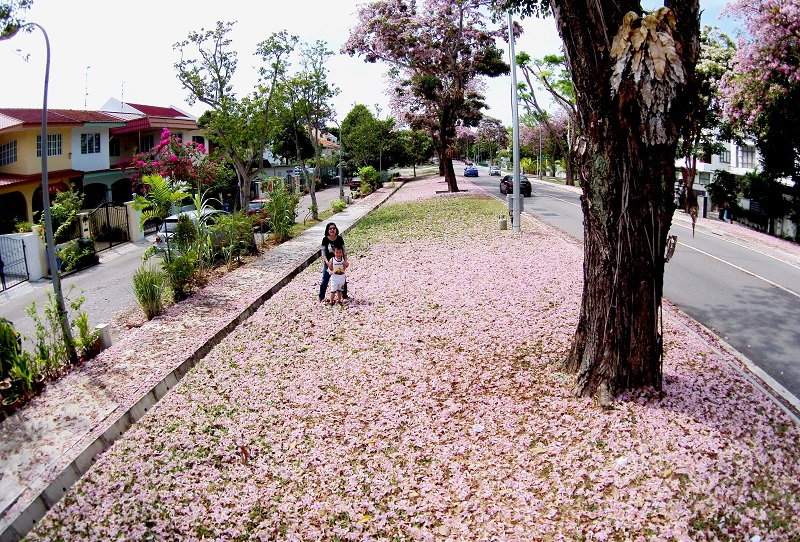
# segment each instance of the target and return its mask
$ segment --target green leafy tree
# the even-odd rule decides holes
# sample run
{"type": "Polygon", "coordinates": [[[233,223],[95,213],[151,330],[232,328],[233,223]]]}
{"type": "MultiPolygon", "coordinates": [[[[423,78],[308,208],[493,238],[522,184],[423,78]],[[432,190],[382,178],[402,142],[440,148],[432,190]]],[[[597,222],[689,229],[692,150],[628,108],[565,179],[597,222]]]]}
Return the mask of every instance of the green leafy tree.
{"type": "Polygon", "coordinates": [[[33,0],[2,0],[0,3],[0,40],[5,39],[15,34],[25,22],[23,15],[33,4],[33,0]]]}
{"type": "Polygon", "coordinates": [[[696,194],[692,188],[697,171],[697,156],[719,154],[724,148],[719,138],[729,139],[732,134],[729,126],[724,121],[719,85],[723,76],[731,67],[732,59],[735,53],[735,47],[731,39],[718,28],[706,26],[701,32],[701,40],[700,56],[696,69],[699,92],[697,107],[691,112],[690,121],[686,124],[676,155],[684,157],[684,165],[681,169],[681,187],[684,197],[685,205],[684,210],[696,221],[699,210],[696,194]]]}
{"type": "Polygon", "coordinates": [[[406,163],[412,164],[413,168],[413,174],[416,178],[416,165],[425,162],[431,156],[434,150],[432,139],[426,131],[422,130],[407,130],[401,132],[407,151],[408,159],[406,163]]]}
{"type": "MultiPolygon", "coordinates": [[[[339,93],[339,89],[329,83],[325,66],[326,62],[333,54],[322,40],[312,44],[307,44],[302,47],[301,70],[293,76],[284,80],[285,94],[289,99],[288,104],[294,119],[308,132],[314,151],[314,165],[315,179],[320,170],[321,150],[320,138],[322,130],[333,113],[329,101],[339,93]]],[[[314,179],[309,180],[304,161],[302,156],[298,156],[310,195],[313,219],[318,220],[316,193],[314,179]]]]}
{"type": "Polygon", "coordinates": [[[233,91],[232,80],[237,68],[237,54],[228,35],[235,23],[218,21],[215,29],[190,33],[186,39],[173,45],[181,53],[181,60],[174,65],[178,73],[177,77],[189,94],[189,103],[202,102],[212,109],[204,119],[209,137],[231,161],[236,171],[239,184],[239,203],[243,209],[251,196],[252,182],[263,166],[262,151],[270,137],[274,108],[273,98],[276,85],[265,81],[272,76],[272,83],[282,76],[287,56],[293,48],[292,39],[285,32],[274,34],[267,40],[259,44],[257,51],[262,60],[270,64],[270,69],[264,69],[260,72],[261,78],[255,91],[239,100],[233,91]]]}
{"type": "Polygon", "coordinates": [[[529,117],[536,120],[547,133],[548,143],[553,147],[549,155],[563,158],[567,185],[574,185],[573,168],[569,150],[574,144],[576,138],[577,116],[574,87],[563,55],[547,55],[541,59],[532,59],[525,51],[517,54],[517,62],[525,82],[518,91],[519,98],[526,108],[529,117]],[[573,128],[567,131],[567,138],[563,137],[560,123],[553,120],[562,118],[558,115],[553,115],[543,108],[537,99],[536,90],[542,88],[546,91],[566,116],[566,126],[573,128]]]}

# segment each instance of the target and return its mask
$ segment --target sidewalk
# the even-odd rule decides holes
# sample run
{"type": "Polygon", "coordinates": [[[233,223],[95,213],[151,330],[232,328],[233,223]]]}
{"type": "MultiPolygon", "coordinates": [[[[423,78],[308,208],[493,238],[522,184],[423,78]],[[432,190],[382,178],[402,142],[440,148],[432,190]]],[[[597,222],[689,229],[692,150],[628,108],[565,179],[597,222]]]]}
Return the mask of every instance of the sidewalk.
{"type": "MultiPolygon", "coordinates": [[[[229,273],[185,302],[169,307],[163,315],[126,334],[122,339],[85,366],[48,385],[43,394],[0,424],[0,541],[17,540],[26,533],[93,463],[95,457],[106,449],[159,400],[216,344],[303,269],[316,260],[325,223],[319,223],[298,237],[269,250],[257,262],[229,273]],[[142,351],[137,345],[152,343],[151,336],[159,336],[159,350],[142,351]]],[[[348,231],[362,218],[385,201],[398,188],[384,188],[366,198],[358,200],[333,218],[342,232],[348,231]]]]}

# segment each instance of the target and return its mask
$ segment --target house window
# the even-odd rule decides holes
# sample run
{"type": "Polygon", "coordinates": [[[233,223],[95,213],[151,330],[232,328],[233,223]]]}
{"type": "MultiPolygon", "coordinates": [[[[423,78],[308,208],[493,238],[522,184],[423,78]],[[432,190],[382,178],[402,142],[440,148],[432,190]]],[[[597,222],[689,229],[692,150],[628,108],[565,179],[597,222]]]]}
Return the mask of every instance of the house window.
{"type": "Polygon", "coordinates": [[[726,148],[726,149],[722,150],[719,155],[719,159],[720,163],[724,163],[728,164],[730,163],[731,155],[730,150],[726,148]]]}
{"type": "Polygon", "coordinates": [[[174,134],[176,139],[181,141],[182,143],[183,139],[183,134],[181,133],[178,133],[174,134]]]}
{"type": "Polygon", "coordinates": [[[749,168],[753,168],[755,164],[755,148],[751,146],[741,147],[741,160],[740,167],[749,168]]]}
{"type": "Polygon", "coordinates": [[[81,154],[94,154],[100,152],[100,136],[99,132],[94,134],[81,134],[81,154]]]}
{"type": "Polygon", "coordinates": [[[154,137],[151,133],[151,135],[145,135],[140,137],[140,143],[141,145],[140,152],[147,152],[151,150],[154,146],[154,137]]]}
{"type": "Polygon", "coordinates": [[[204,137],[202,136],[192,136],[192,142],[196,144],[203,145],[204,145],[204,137]]]}
{"type": "Polygon", "coordinates": [[[711,183],[710,182],[710,173],[708,172],[700,172],[699,175],[699,184],[702,186],[706,186],[711,183]]]}
{"type": "Polygon", "coordinates": [[[121,156],[121,147],[119,139],[109,139],[109,156],[113,157],[117,157],[121,156]]]}
{"type": "Polygon", "coordinates": [[[0,166],[3,166],[15,163],[17,160],[17,142],[18,141],[14,140],[0,146],[0,166]]]}
{"type": "MultiPolygon", "coordinates": [[[[62,155],[62,134],[47,134],[47,156],[58,156],[62,155]]],[[[37,138],[37,157],[42,157],[42,142],[40,134],[37,138]]]]}

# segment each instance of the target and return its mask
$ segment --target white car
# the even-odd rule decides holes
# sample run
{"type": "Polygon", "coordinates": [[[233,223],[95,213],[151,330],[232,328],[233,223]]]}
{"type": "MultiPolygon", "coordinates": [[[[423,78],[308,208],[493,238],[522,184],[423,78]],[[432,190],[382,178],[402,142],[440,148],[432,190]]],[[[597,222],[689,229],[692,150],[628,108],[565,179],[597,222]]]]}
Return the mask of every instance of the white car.
{"type": "Polygon", "coordinates": [[[501,170],[499,166],[495,165],[489,167],[489,176],[501,176],[501,170]]]}
{"type": "MultiPolygon", "coordinates": [[[[201,221],[204,226],[209,227],[216,223],[220,216],[227,214],[223,211],[212,209],[205,209],[202,213],[200,220],[198,220],[197,210],[185,211],[165,218],[161,225],[156,232],[155,247],[158,252],[165,252],[169,249],[170,240],[178,223],[179,216],[186,215],[197,227],[201,221]]],[[[222,243],[223,239],[215,237],[212,241],[216,247],[222,243]]]]}

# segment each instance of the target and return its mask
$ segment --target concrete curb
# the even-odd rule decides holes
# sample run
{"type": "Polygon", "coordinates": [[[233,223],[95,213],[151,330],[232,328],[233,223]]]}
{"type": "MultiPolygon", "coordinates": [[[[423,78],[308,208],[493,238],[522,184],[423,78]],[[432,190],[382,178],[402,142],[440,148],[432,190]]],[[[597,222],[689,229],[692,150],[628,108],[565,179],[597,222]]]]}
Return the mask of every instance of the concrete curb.
{"type": "MultiPolygon", "coordinates": [[[[306,254],[277,281],[234,317],[203,344],[185,358],[159,382],[148,391],[132,406],[120,415],[111,418],[102,434],[93,441],[13,518],[2,518],[0,525],[0,542],[15,542],[23,538],[91,467],[99,454],[104,452],[155,405],[200,361],[235,328],[246,320],[274,295],[290,282],[293,278],[319,258],[319,251],[315,241],[323,235],[324,222],[304,231],[294,244],[303,245],[306,239],[314,238],[314,249],[308,248],[306,254]]],[[[334,215],[331,220],[341,221],[348,224],[340,228],[341,234],[349,231],[363,218],[382,205],[406,183],[399,181],[378,200],[359,216],[349,217],[355,210],[353,205],[334,215]]],[[[16,501],[9,505],[3,513],[17,505],[16,501]]],[[[259,265],[258,260],[250,265],[259,265]]],[[[280,247],[293,243],[289,241],[280,247]]]]}

